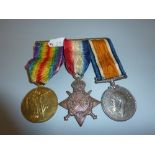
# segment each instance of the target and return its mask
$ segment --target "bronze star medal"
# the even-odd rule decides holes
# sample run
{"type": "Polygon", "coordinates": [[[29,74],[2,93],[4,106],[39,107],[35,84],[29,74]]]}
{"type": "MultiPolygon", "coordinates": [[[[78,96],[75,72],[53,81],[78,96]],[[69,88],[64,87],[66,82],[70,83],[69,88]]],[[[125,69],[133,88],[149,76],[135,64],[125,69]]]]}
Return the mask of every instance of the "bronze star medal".
{"type": "Polygon", "coordinates": [[[85,92],[85,87],[86,85],[84,81],[83,81],[79,78],[77,78],[71,85],[73,89],[73,91],[71,94],[68,90],[67,93],[70,96],[59,104],[59,105],[68,110],[68,114],[63,119],[67,121],[70,116],[74,116],[79,125],[82,126],[83,123],[87,115],[89,115],[94,119],[98,118],[97,117],[91,110],[101,102],[97,100],[90,96],[91,90],[87,92],[85,92]]]}

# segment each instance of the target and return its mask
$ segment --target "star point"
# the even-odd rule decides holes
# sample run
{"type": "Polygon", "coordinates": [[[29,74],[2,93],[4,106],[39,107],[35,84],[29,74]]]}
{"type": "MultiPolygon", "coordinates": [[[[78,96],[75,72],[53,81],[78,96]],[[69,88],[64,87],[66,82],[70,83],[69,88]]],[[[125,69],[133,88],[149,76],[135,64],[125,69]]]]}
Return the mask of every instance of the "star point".
{"type": "Polygon", "coordinates": [[[71,85],[73,89],[73,92],[71,93],[67,91],[68,96],[69,94],[68,98],[63,101],[59,103],[59,105],[68,110],[68,114],[63,118],[67,121],[70,116],[74,116],[80,127],[81,126],[82,126],[87,115],[89,115],[94,119],[98,118],[97,117],[92,111],[93,108],[99,104],[100,104],[100,101],[97,100],[90,96],[91,91],[85,92],[85,86],[86,86],[85,82],[80,79],[76,79],[71,85]]]}

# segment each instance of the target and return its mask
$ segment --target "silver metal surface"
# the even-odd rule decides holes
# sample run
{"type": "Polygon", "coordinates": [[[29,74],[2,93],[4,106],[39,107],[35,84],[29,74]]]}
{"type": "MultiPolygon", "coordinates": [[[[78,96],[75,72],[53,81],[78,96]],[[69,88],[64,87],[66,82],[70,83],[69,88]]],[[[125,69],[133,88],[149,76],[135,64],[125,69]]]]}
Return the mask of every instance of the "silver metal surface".
{"type": "Polygon", "coordinates": [[[134,114],[136,110],[136,102],[134,97],[133,96],[126,88],[116,85],[113,84],[104,92],[102,97],[101,100],[102,103],[101,103],[103,110],[107,116],[113,120],[118,121],[125,121],[131,118],[134,114]]]}

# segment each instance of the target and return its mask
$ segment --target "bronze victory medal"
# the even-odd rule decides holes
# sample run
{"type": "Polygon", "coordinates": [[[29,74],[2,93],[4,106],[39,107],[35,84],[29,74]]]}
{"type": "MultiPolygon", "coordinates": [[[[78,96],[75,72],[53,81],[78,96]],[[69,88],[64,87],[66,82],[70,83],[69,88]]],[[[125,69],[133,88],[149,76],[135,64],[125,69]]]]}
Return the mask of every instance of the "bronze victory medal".
{"type": "Polygon", "coordinates": [[[46,121],[50,119],[55,113],[57,109],[58,105],[58,100],[56,95],[51,89],[41,86],[40,86],[36,88],[31,90],[24,98],[21,106],[21,110],[25,118],[31,122],[36,123],[38,123],[46,121]]]}

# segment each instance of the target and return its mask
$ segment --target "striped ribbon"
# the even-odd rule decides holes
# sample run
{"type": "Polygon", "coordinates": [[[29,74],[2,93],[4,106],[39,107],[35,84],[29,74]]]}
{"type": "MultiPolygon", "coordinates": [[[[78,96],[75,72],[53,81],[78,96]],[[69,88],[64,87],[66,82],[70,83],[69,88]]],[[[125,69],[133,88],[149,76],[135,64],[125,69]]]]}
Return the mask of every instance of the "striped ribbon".
{"type": "Polygon", "coordinates": [[[127,76],[117,55],[113,45],[110,39],[108,38],[104,38],[102,39],[89,39],[90,46],[90,50],[91,60],[96,77],[95,80],[97,83],[100,82],[109,82],[112,80],[118,80],[124,78],[128,77],[127,76]]]}
{"type": "Polygon", "coordinates": [[[64,42],[64,51],[65,65],[68,72],[74,77],[78,76],[82,77],[86,71],[89,65],[90,61],[89,44],[88,40],[73,40],[65,39],[64,42]]]}
{"type": "Polygon", "coordinates": [[[58,72],[63,62],[63,46],[61,47],[51,47],[49,46],[47,41],[36,41],[34,47],[34,54],[33,58],[29,61],[28,62],[26,66],[27,71],[29,76],[29,78],[32,83],[39,84],[46,84],[52,77],[53,76],[58,72]]]}

